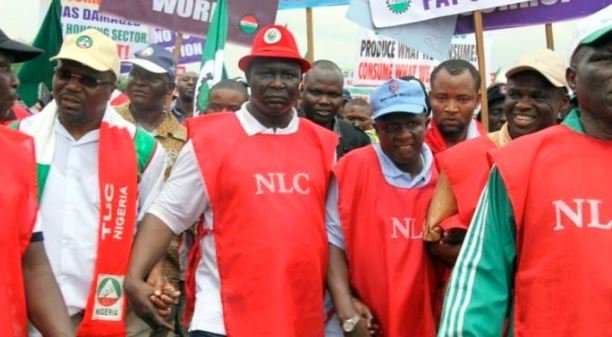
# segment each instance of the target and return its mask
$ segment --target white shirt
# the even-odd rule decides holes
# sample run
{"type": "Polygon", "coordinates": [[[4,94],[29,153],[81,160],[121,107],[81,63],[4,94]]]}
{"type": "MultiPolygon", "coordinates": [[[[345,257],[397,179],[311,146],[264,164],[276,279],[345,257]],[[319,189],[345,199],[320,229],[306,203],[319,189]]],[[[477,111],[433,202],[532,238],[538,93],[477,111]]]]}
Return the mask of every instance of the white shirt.
{"type": "MultiPolygon", "coordinates": [[[[97,253],[99,221],[99,205],[98,160],[99,130],[90,131],[78,140],[74,139],[56,118],[54,129],[56,136],[55,151],[40,204],[40,217],[44,238],[44,244],[53,271],[67,306],[69,315],[73,315],[85,309],[90,290],[97,253]]],[[[139,196],[138,205],[139,220],[160,191],[165,164],[165,154],[161,146],[157,146],[156,152],[142,175],[139,185],[139,196]]],[[[29,122],[25,119],[22,123],[29,122]]]]}
{"type": "MultiPolygon", "coordinates": [[[[188,228],[204,213],[206,227],[211,230],[214,225],[214,219],[213,212],[195,154],[192,142],[188,141],[182,149],[158,199],[154,203],[148,212],[156,216],[164,222],[175,234],[179,234],[188,228]]],[[[199,243],[202,254],[202,258],[197,268],[196,281],[196,302],[190,330],[198,330],[225,335],[225,330],[220,291],[220,283],[213,235],[208,235],[199,243]]],[[[235,112],[241,126],[249,136],[260,134],[286,135],[298,132],[299,120],[294,110],[293,116],[287,127],[274,129],[265,127],[247,111],[245,103],[239,111],[235,112]]]]}

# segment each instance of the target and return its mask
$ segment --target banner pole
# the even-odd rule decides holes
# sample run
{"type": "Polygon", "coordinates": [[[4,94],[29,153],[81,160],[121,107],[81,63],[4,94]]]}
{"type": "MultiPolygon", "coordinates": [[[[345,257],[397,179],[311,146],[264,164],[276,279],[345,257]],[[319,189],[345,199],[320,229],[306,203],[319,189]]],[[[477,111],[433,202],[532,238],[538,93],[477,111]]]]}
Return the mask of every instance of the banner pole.
{"type": "Polygon", "coordinates": [[[547,49],[554,50],[554,40],[552,23],[547,23],[546,25],[545,23],[546,41],[547,49]]]}
{"type": "Polygon", "coordinates": [[[312,8],[308,7],[307,9],[306,7],[306,13],[307,35],[307,51],[306,58],[310,63],[314,62],[314,45],[313,22],[313,13],[312,8]]]}
{"type": "Polygon", "coordinates": [[[481,11],[474,11],[474,22],[478,63],[481,79],[480,93],[481,101],[481,121],[484,128],[488,133],[489,119],[487,88],[487,78],[488,78],[486,70],[485,61],[484,44],[482,15],[481,11]]]}
{"type": "Polygon", "coordinates": [[[175,38],[174,53],[173,53],[176,64],[178,65],[180,60],[180,51],[182,47],[183,41],[183,36],[181,32],[176,32],[175,38]]]}

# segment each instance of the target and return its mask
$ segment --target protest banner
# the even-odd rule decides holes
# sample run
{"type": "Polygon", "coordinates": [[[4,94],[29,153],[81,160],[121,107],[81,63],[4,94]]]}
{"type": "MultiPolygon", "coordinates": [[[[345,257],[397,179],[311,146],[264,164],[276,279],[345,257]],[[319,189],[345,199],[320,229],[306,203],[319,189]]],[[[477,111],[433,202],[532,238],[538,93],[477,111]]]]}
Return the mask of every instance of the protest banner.
{"type": "Polygon", "coordinates": [[[447,58],[447,51],[450,45],[455,28],[457,16],[450,16],[401,26],[382,28],[376,28],[372,23],[370,7],[368,0],[352,0],[347,11],[347,18],[364,28],[374,31],[379,34],[403,43],[438,60],[443,60],[447,58]]]}
{"type": "Polygon", "coordinates": [[[349,2],[349,0],[279,0],[278,9],[282,10],[287,9],[300,9],[317,7],[328,6],[347,5],[349,2]]]}
{"type": "MultiPolygon", "coordinates": [[[[83,1],[79,0],[62,0],[61,18],[63,34],[75,34],[90,28],[94,28],[102,32],[114,40],[118,47],[118,52],[121,59],[126,60],[133,58],[135,52],[143,48],[148,44],[155,43],[173,51],[175,44],[176,34],[167,30],[157,29],[135,22],[102,14],[99,10],[100,0],[83,1]]],[[[179,64],[200,62],[204,39],[195,36],[184,35],[180,51],[179,64]]],[[[130,68],[124,65],[121,72],[125,72],[130,68]]]]}
{"type": "MultiPolygon", "coordinates": [[[[610,4],[610,0],[533,0],[517,4],[501,6],[482,10],[483,24],[483,29],[488,30],[509,28],[550,23],[583,17],[596,12],[610,4]]],[[[472,17],[472,13],[463,13],[458,18],[455,32],[458,34],[464,34],[474,32],[474,23],[472,17]]]]}
{"type": "MultiPolygon", "coordinates": [[[[137,22],[167,29],[178,32],[204,37],[210,23],[216,2],[209,0],[131,0],[127,1],[101,0],[100,11],[137,22]]],[[[274,23],[278,7],[278,0],[255,1],[247,0],[233,0],[229,5],[230,20],[229,25],[228,41],[249,46],[257,30],[265,25],[274,23]]]]}
{"type": "MultiPolygon", "coordinates": [[[[358,35],[358,45],[355,66],[353,72],[352,86],[376,86],[380,85],[390,78],[397,78],[410,75],[415,76],[429,86],[429,76],[434,67],[441,62],[405,44],[361,28],[358,35]]],[[[477,57],[475,40],[473,36],[464,35],[454,37],[445,59],[463,59],[477,66],[477,57]]]]}
{"type": "Polygon", "coordinates": [[[516,4],[525,0],[425,0],[421,1],[403,0],[387,0],[385,1],[370,1],[372,20],[376,27],[388,27],[419,22],[441,17],[469,12],[505,5],[516,4]]]}

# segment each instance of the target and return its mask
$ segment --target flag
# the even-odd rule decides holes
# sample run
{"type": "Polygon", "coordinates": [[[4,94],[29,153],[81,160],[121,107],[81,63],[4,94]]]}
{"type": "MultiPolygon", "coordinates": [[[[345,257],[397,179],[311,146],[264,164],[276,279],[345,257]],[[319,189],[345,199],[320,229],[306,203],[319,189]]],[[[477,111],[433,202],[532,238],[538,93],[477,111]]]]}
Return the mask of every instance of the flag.
{"type": "Polygon", "coordinates": [[[29,106],[34,105],[38,98],[39,83],[44,83],[48,90],[52,90],[52,80],[56,61],[50,62],[49,59],[58,54],[63,41],[62,37],[61,16],[61,0],[52,0],[43,22],[33,42],[33,46],[41,49],[45,52],[40,56],[23,64],[17,72],[20,82],[18,92],[23,101],[29,106]]]}
{"type": "Polygon", "coordinates": [[[223,63],[224,53],[224,49],[227,38],[229,17],[228,12],[228,0],[218,0],[216,4],[211,22],[209,26],[204,49],[202,56],[200,73],[198,81],[196,85],[196,115],[201,114],[207,108],[209,90],[213,85],[223,79],[225,71],[223,63]]]}

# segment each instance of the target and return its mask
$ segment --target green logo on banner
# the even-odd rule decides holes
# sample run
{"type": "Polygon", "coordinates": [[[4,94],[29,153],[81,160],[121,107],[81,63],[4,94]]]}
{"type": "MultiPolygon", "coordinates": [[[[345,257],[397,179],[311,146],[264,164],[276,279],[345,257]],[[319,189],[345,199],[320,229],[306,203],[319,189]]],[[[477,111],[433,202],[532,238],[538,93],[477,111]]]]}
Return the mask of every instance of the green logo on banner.
{"type": "Polygon", "coordinates": [[[410,0],[386,0],[386,3],[389,10],[395,14],[402,14],[404,13],[410,8],[411,2],[410,0]]]}
{"type": "Polygon", "coordinates": [[[256,32],[259,26],[259,24],[256,17],[251,15],[246,15],[241,18],[239,25],[240,23],[240,30],[245,33],[248,34],[252,34],[256,32]]]}

